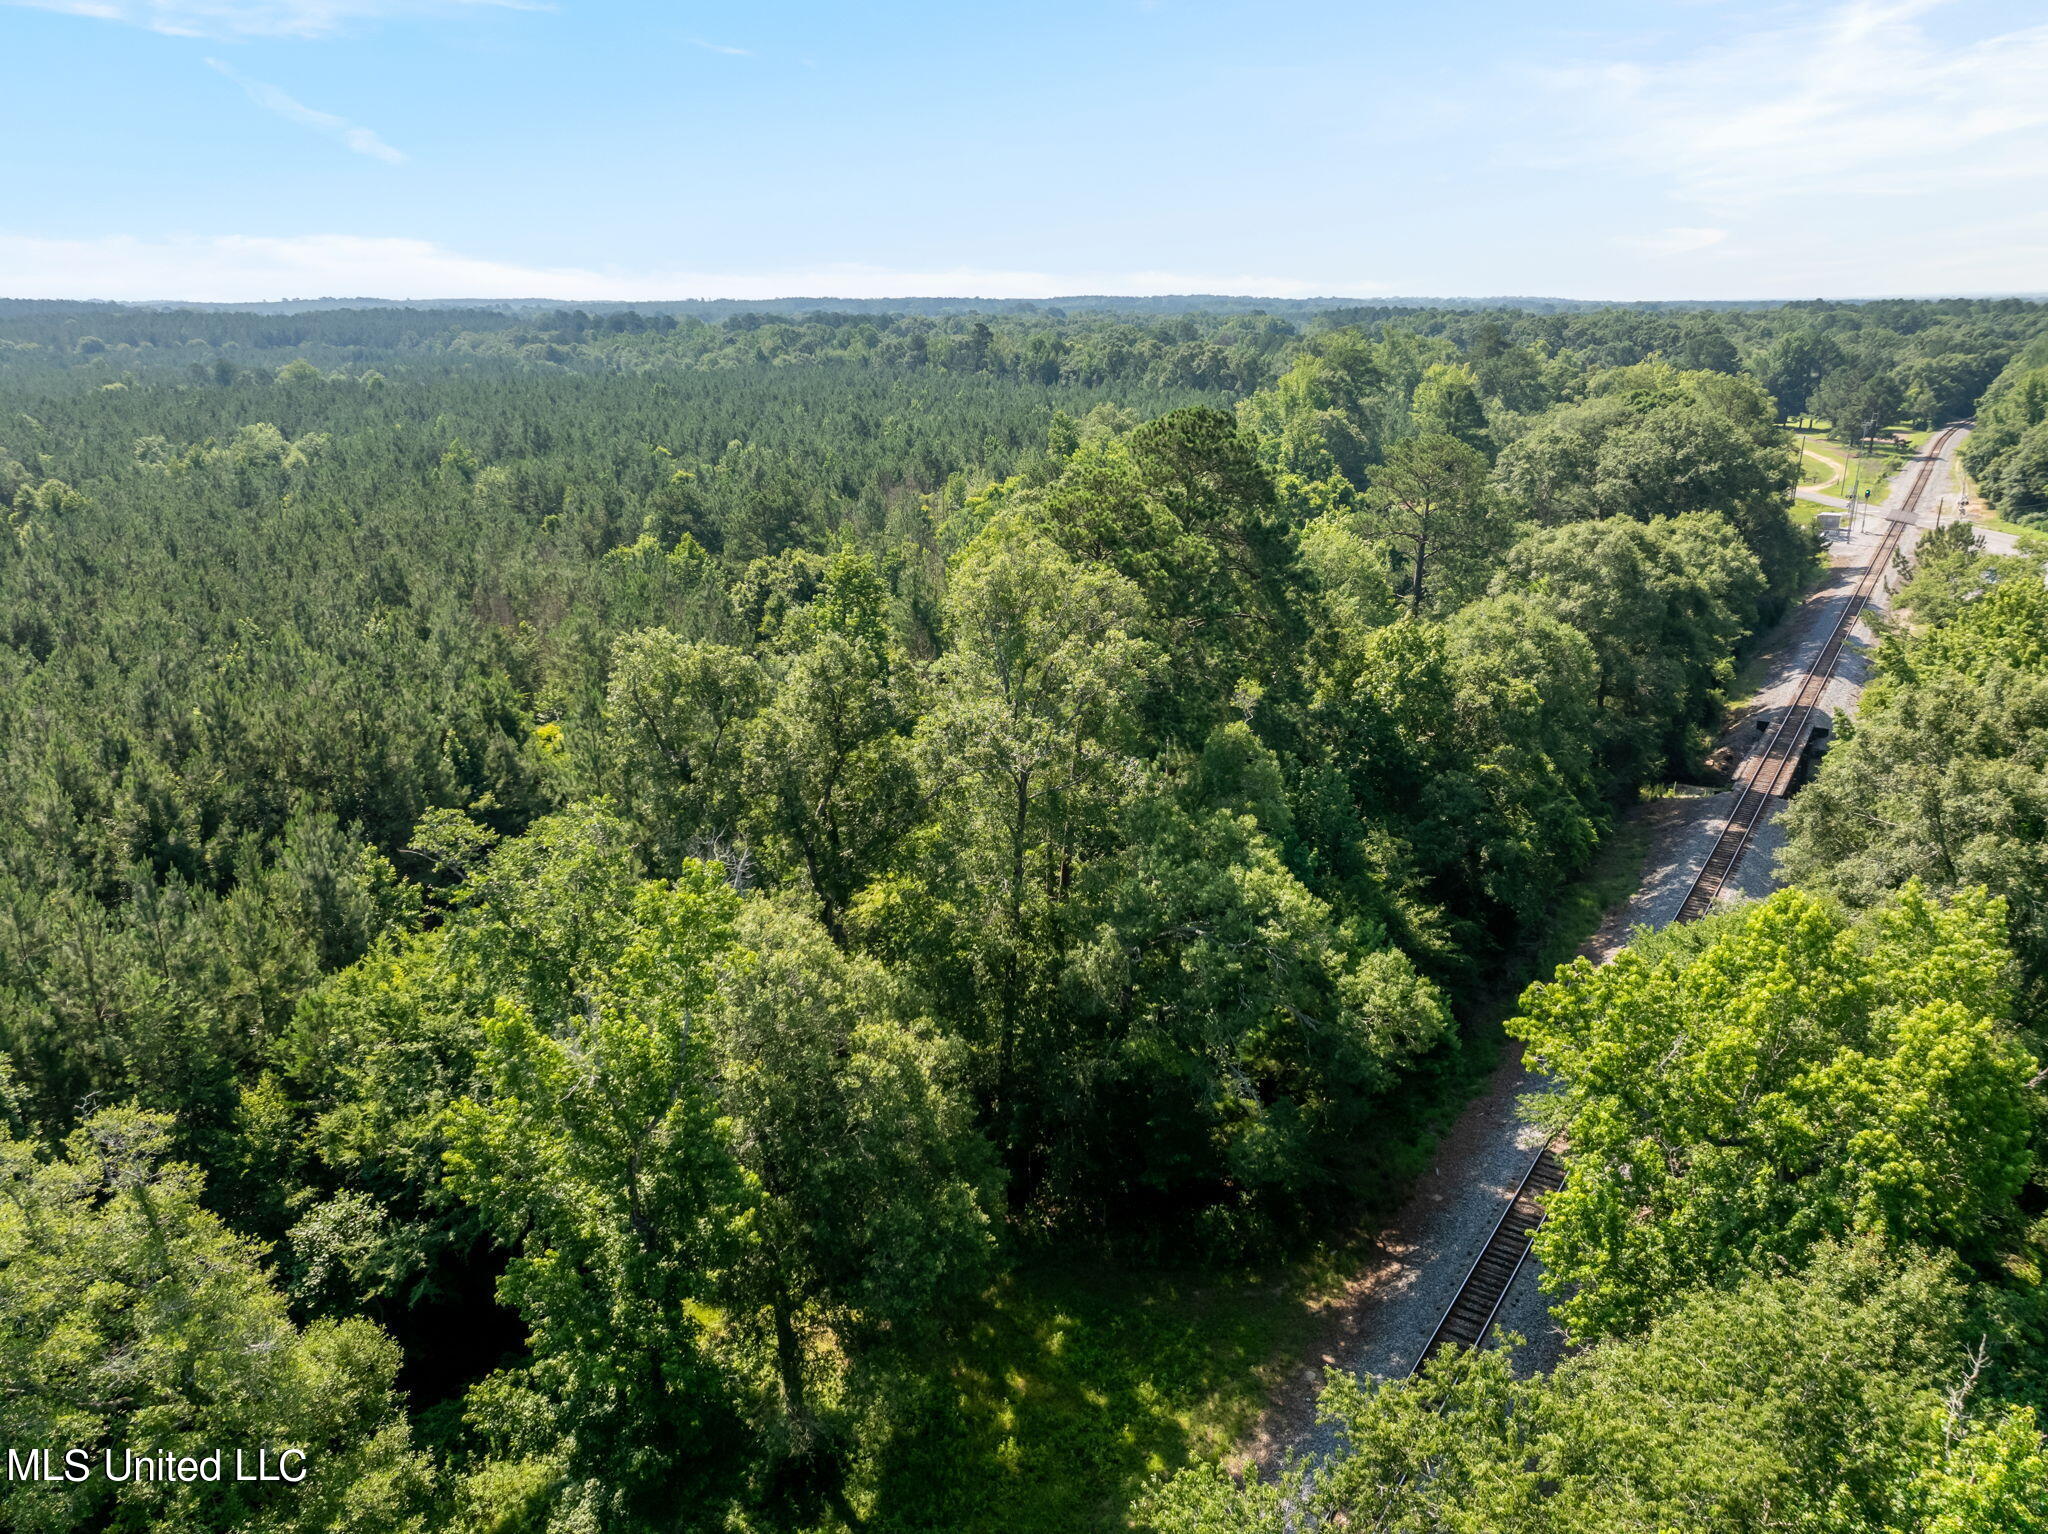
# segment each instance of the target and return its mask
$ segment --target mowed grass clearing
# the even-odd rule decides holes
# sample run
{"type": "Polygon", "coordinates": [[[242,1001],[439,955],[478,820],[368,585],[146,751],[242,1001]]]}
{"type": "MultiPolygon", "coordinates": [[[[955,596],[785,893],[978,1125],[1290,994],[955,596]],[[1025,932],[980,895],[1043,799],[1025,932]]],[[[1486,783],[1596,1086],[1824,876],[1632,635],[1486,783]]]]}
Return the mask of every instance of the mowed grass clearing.
{"type": "Polygon", "coordinates": [[[1799,480],[1800,488],[1863,500],[1863,491],[1868,488],[1870,505],[1882,501],[1892,478],[1918,453],[1932,434],[1926,430],[1893,427],[1867,447],[1852,448],[1825,436],[1826,423],[1789,429],[1803,457],[1799,480]]]}

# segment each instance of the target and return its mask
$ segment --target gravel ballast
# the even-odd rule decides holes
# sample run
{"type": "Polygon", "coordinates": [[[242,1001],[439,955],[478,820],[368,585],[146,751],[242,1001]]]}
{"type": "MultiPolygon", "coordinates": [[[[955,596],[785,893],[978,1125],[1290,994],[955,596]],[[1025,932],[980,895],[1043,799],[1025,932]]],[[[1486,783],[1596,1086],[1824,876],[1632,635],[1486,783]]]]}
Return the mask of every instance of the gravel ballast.
{"type": "MultiPolygon", "coordinates": [[[[1314,1394],[1327,1368],[1383,1378],[1405,1375],[1459,1287],[1540,1145],[1542,1135],[1521,1116],[1521,1098],[1544,1087],[1514,1059],[1504,1062],[1442,1140],[1433,1170],[1420,1180],[1399,1217],[1377,1242],[1378,1260],[1359,1276],[1335,1311],[1323,1345],[1284,1389],[1252,1449],[1252,1459],[1269,1464],[1294,1451],[1321,1457],[1335,1449],[1335,1434],[1312,1420],[1314,1394]]],[[[1673,919],[1735,805],[1735,793],[1682,789],[1634,812],[1651,823],[1651,844],[1636,892],[1617,906],[1582,952],[1596,959],[1610,958],[1638,927],[1659,928],[1673,919]]],[[[1763,683],[1731,721],[1720,742],[1746,763],[1791,701],[1876,550],[1882,527],[1867,525],[1833,544],[1831,572],[1788,619],[1754,664],[1763,672],[1763,683]]],[[[1497,1325],[1526,1339],[1513,1356],[1517,1373],[1548,1371],[1567,1351],[1532,1256],[1505,1297],[1497,1325]]],[[[1783,842],[1780,802],[1759,824],[1723,898],[1757,898],[1777,888],[1776,859],[1783,842]]],[[[1873,634],[1859,621],[1820,704],[1823,724],[1853,710],[1868,673],[1873,634]]],[[[1902,473],[1885,510],[1897,514],[1907,476],[1902,473]]],[[[1907,552],[1920,533],[1909,527],[1900,545],[1907,552]]],[[[1935,484],[1948,484],[1949,463],[1937,468],[1935,484]]],[[[1872,606],[1884,608],[1889,571],[1872,606]]]]}

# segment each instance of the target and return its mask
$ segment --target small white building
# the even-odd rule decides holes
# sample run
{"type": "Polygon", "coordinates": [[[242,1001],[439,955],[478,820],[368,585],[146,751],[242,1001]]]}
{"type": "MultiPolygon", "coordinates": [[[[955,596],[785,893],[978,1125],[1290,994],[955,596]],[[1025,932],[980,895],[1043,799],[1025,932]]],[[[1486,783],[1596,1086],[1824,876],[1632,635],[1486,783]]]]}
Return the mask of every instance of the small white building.
{"type": "Polygon", "coordinates": [[[1837,510],[1824,510],[1816,513],[1814,521],[1815,530],[1825,537],[1830,537],[1841,533],[1846,527],[1849,514],[1845,511],[1837,510]]]}

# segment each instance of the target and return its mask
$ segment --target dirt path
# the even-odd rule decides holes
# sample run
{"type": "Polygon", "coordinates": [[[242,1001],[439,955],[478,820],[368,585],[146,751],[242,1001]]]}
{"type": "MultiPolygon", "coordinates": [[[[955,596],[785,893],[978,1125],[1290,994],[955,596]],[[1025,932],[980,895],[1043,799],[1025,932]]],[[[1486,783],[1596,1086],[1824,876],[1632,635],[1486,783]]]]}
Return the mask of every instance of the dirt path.
{"type": "MultiPolygon", "coordinates": [[[[1269,1466],[1291,1453],[1325,1454],[1335,1446],[1332,1433],[1315,1422],[1314,1405],[1327,1369],[1386,1377],[1404,1374],[1453,1297],[1541,1141],[1520,1113],[1520,1098],[1543,1087],[1512,1052],[1443,1138],[1432,1170],[1419,1180],[1398,1217],[1375,1241],[1374,1259],[1337,1298],[1326,1304],[1318,1342],[1282,1386],[1241,1460],[1269,1466]]],[[[1581,952],[1600,961],[1612,956],[1639,926],[1659,927],[1672,920],[1720,832],[1735,795],[1685,789],[1630,812],[1652,835],[1635,893],[1612,910],[1581,952]]],[[[1830,546],[1830,572],[1778,628],[1751,667],[1762,672],[1762,684],[1726,727],[1719,743],[1738,761],[1759,749],[1779,711],[1786,708],[1876,549],[1882,529],[1859,517],[1862,524],[1830,546]]],[[[1514,1360],[1521,1371],[1548,1369],[1566,1346],[1540,1288],[1538,1263],[1530,1261],[1501,1306],[1500,1325],[1528,1339],[1514,1360]]],[[[1871,633],[1860,623],[1843,651],[1821,706],[1824,723],[1854,705],[1867,675],[1871,633]]],[[[1774,813],[1760,826],[1731,883],[1734,893],[1754,897],[1776,887],[1775,856],[1782,839],[1774,813]]],[[[1938,465],[1927,496],[1946,494],[1953,463],[1938,465]]],[[[1884,511],[1902,512],[1904,472],[1890,490],[1884,511]]],[[[1910,526],[1901,545],[1907,551],[1931,517],[1910,526]]]]}
{"type": "Polygon", "coordinates": [[[1821,490],[1843,478],[1847,466],[1843,459],[1820,449],[1808,442],[1803,445],[1802,467],[1804,459],[1811,458],[1830,470],[1826,477],[1809,481],[1803,479],[1799,488],[1802,493],[1809,490],[1821,490]]]}

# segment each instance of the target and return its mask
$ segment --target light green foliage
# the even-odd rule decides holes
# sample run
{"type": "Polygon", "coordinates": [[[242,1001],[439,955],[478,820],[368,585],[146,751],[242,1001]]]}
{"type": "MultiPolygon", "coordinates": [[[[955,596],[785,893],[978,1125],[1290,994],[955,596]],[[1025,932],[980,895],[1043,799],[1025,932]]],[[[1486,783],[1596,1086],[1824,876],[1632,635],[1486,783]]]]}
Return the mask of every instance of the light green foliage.
{"type": "Polygon", "coordinates": [[[1963,460],[2000,514],[2016,520],[2039,516],[2048,506],[2048,433],[2041,429],[2048,420],[2048,352],[2036,344],[2014,362],[1985,394],[1974,431],[1962,447],[1963,460]]]}
{"type": "Polygon", "coordinates": [[[1273,473],[1277,484],[1322,484],[1341,478],[1356,484],[1379,447],[1367,418],[1362,420],[1356,390],[1358,383],[1377,384],[1376,369],[1363,378],[1322,356],[1306,354],[1270,386],[1238,404],[1238,423],[1258,441],[1261,462],[1273,473]]]}
{"type": "Polygon", "coordinates": [[[1423,437],[1446,436],[1483,454],[1491,447],[1491,437],[1474,370],[1462,364],[1440,364],[1430,367],[1415,390],[1411,408],[1416,435],[1423,437]]]}
{"type": "Polygon", "coordinates": [[[1105,566],[1134,582],[1147,615],[1142,634],[1163,650],[1164,684],[1149,704],[1157,730],[1191,747],[1204,736],[1242,678],[1277,692],[1289,686],[1303,630],[1298,604],[1299,573],[1273,483],[1232,416],[1210,409],[1173,412],[1072,459],[1059,480],[1017,514],[1077,560],[1105,566]]]}
{"type": "Polygon", "coordinates": [[[1684,372],[1654,362],[1594,375],[1585,403],[1551,413],[1503,453],[1496,474],[1508,501],[1539,522],[1555,523],[1626,516],[1649,520],[1711,510],[1725,517],[1739,530],[1764,571],[1775,613],[1796,587],[1811,559],[1811,547],[1788,521],[1782,507],[1794,473],[1793,459],[1777,434],[1769,401],[1756,383],[1717,372],[1684,372]]]}
{"type": "Polygon", "coordinates": [[[2030,427],[1998,462],[1996,476],[1987,481],[1987,491],[1994,507],[2012,520],[2035,521],[2048,514],[2048,422],[2030,427]]]}
{"type": "Polygon", "coordinates": [[[2036,562],[2017,558],[1986,560],[1982,540],[1973,523],[1959,518],[1942,527],[1924,531],[1914,543],[1909,578],[1895,589],[1891,605],[1911,615],[1917,625],[1942,625],[1956,618],[1964,607],[2010,576],[2023,580],[2036,562]]]}
{"type": "Polygon", "coordinates": [[[1595,654],[1587,637],[1553,617],[1534,599],[1520,595],[1483,598],[1458,611],[1446,627],[1447,657],[1456,698],[1453,740],[1463,762],[1445,764],[1435,780],[1445,823],[1462,826],[1474,849],[1470,856],[1481,895],[1533,925],[1549,896],[1589,858],[1598,836],[1592,731],[1595,709],[1595,654]]]}
{"type": "Polygon", "coordinates": [[[603,777],[617,788],[617,801],[660,866],[667,868],[692,850],[731,844],[745,807],[740,785],[744,732],[765,702],[769,689],[758,662],[742,651],[705,641],[686,642],[666,629],[624,635],[614,646],[605,713],[606,755],[603,777]]]}
{"type": "Polygon", "coordinates": [[[1640,944],[1601,967],[1580,959],[1528,993],[1511,1030],[1561,1086],[1546,1110],[1567,1141],[1570,1179],[1535,1239],[1562,1316],[1574,1334],[1598,1338],[1638,1326],[1688,1288],[1802,1258],[1816,1242],[1865,1232],[1893,1243],[1931,1243],[1982,1256],[1998,1238],[2033,1167],[2031,1077],[2038,1066],[2011,1030],[2003,904],[1975,891],[1942,906],[1912,885],[1853,924],[1816,898],[1791,889],[1645,954],[1640,944]]]}
{"type": "Polygon", "coordinates": [[[1922,1483],[1902,1495],[1902,1527],[1923,1529],[1926,1534],[2039,1534],[2048,1528],[2048,1444],[2044,1444],[2034,1411],[2012,1408],[1991,1423],[1958,1424],[1951,1412],[1943,1422],[1947,1452],[1924,1472],[1922,1483]]]}
{"type": "Polygon", "coordinates": [[[1982,680],[2001,668],[2033,675],[2048,673],[2048,587],[2035,577],[2031,560],[1989,563],[1979,577],[1991,576],[1997,588],[1960,607],[1954,618],[1922,635],[1887,646],[1878,656],[1881,673],[1909,682],[1947,672],[1982,680]]]}
{"type": "MultiPolygon", "coordinates": [[[[1443,625],[1402,622],[1347,640],[1320,659],[1310,720],[1313,737],[1344,774],[1343,792],[1358,825],[1401,836],[1407,867],[1366,864],[1371,847],[1329,848],[1332,871],[1344,870],[1346,851],[1364,863],[1351,879],[1369,878],[1383,890],[1395,880],[1416,879],[1434,902],[1468,922],[1534,917],[1548,890],[1581,865],[1593,843],[1598,794],[1590,769],[1593,657],[1585,640],[1529,598],[1505,597],[1477,601],[1443,625]]],[[[1348,897],[1361,904],[1374,899],[1371,887],[1353,884],[1348,897]]]]}
{"type": "Polygon", "coordinates": [[[1585,636],[1594,653],[1594,736],[1602,766],[1611,780],[1636,781],[1685,769],[1698,751],[1697,730],[1707,722],[1732,673],[1731,649],[1753,626],[1765,585],[1756,561],[1724,518],[1698,513],[1644,524],[1627,519],[1575,523],[1540,531],[1510,549],[1494,584],[1500,592],[1523,592],[1558,620],[1585,636]]]}
{"type": "Polygon", "coordinates": [[[1334,1462],[1236,1488],[1214,1468],[1193,1469],[1164,1484],[1134,1510],[1137,1526],[1155,1534],[1285,1534],[1366,1526],[1417,1534],[1636,1534],[1747,1534],[1786,1526],[1913,1534],[2035,1530],[2044,1516],[2044,1487],[2030,1475],[2045,1447],[2032,1414],[1980,1410],[1963,1391],[1969,1341],[1960,1293],[1939,1262],[1909,1254],[1895,1261],[1865,1245],[1826,1249],[1804,1276],[1755,1275],[1730,1292],[1695,1294],[1643,1336],[1608,1343],[1564,1364],[1550,1378],[1513,1379],[1502,1354],[1446,1355],[1422,1379],[1373,1384],[1335,1375],[1321,1406],[1344,1436],[1334,1462]]]}
{"type": "MultiPolygon", "coordinates": [[[[1306,1328],[1296,1287],[1132,1274],[1130,1253],[1251,1262],[1394,1200],[1448,1094],[1480,1069],[1489,992],[1523,962],[1641,784],[1694,766],[1736,655],[1808,571],[1779,505],[1785,453],[1755,373],[1839,372],[1953,415],[2012,360],[1979,438],[2019,464],[2042,309],[2006,303],[1346,311],[1222,301],[1038,308],[676,306],[661,313],[374,310],[275,315],[27,304],[0,322],[0,1045],[17,1068],[20,1128],[50,1146],[107,1101],[164,1112],[236,1239],[260,1240],[310,1339],[387,1328],[452,1529],[539,1530],[1099,1527],[1136,1477],[1241,1434],[1306,1328]]],[[[1954,878],[1998,884],[2031,957],[2031,700],[1993,665],[2035,666],[2038,625],[1999,566],[1955,551],[1910,594],[1933,637],[1886,652],[1895,690],[1929,666],[1980,690],[1939,715],[1974,765],[1883,803],[1902,845],[1841,848],[1841,892],[1862,902],[1960,828],[1954,878]]],[[[2031,1336],[2039,1234],[1992,1251],[2010,1273],[1986,1329],[2031,1336]]],[[[1991,1190],[1928,1154],[1941,1194],[2003,1241],[1991,1190]]],[[[1901,1085],[1881,1072],[1829,1086],[1851,1118],[1901,1085]]],[[[2013,1394],[2037,1375],[2000,1355],[1986,1378],[2013,1394]]],[[[1926,1223],[1905,1176],[1898,1219],[1926,1223]]],[[[1984,1461],[2025,1466],[2019,1437],[1984,1461]]]]}
{"type": "Polygon", "coordinates": [[[953,999],[953,1026],[973,1041],[1002,1112],[1023,1111],[1010,1084],[1036,1052],[1024,1037],[1028,1022],[1045,1004],[1055,962],[1052,932],[1079,870],[1114,846],[1116,818],[1144,775],[1137,754],[1141,702],[1160,661],[1157,649],[1133,633],[1145,619],[1136,585],[1112,570],[1075,561],[1042,535],[997,523],[963,554],[948,593],[948,624],[955,645],[936,669],[931,710],[921,724],[919,742],[939,836],[919,880],[878,887],[861,917],[870,941],[919,965],[953,999]]]}
{"type": "Polygon", "coordinates": [[[988,1151],[969,1118],[956,1046],[902,1020],[878,966],[842,956],[812,919],[739,898],[714,867],[685,861],[675,882],[639,879],[622,823],[596,811],[554,817],[501,847],[457,889],[444,923],[341,974],[306,1003],[296,1040],[303,1092],[325,1105],[309,1137],[323,1165],[351,1185],[310,1209],[291,1232],[298,1290],[312,1303],[401,1305],[475,1284],[474,1231],[450,1205],[457,1196],[513,1255],[496,1288],[527,1324],[529,1357],[471,1392],[466,1415],[487,1452],[468,1467],[460,1497],[482,1521],[531,1496],[557,1521],[707,1516],[736,1492],[754,1453],[809,1461],[824,1451],[850,1368],[943,1329],[950,1310],[984,1282],[993,1242],[988,1151]],[[759,1409],[759,1383],[780,1379],[782,1407],[759,1409]]]}
{"type": "Polygon", "coordinates": [[[1852,730],[1830,750],[1818,775],[1787,812],[1786,867],[1795,877],[1860,908],[1877,902],[1912,878],[1943,894],[1983,885],[2007,901],[2030,1014],[2034,1015],[2048,951],[2048,867],[2043,850],[2048,811],[2048,594],[2029,560],[1988,560],[1961,547],[1925,557],[1901,597],[1914,601],[1914,616],[1941,620],[1922,634],[1893,636],[1880,652],[1880,678],[1866,693],[1852,730]]]}
{"type": "Polygon", "coordinates": [[[1216,727],[1190,770],[1187,795],[1194,804],[1250,816],[1260,831],[1282,846],[1292,837],[1292,812],[1287,801],[1285,776],[1277,756],[1261,742],[1248,724],[1239,719],[1216,727]]]}
{"type": "Polygon", "coordinates": [[[55,1156],[12,1136],[0,1142],[0,1432],[16,1453],[48,1447],[56,1460],[49,1484],[11,1477],[0,1488],[0,1521],[21,1534],[61,1534],[88,1527],[235,1531],[239,1534],[407,1534],[424,1529],[431,1474],[412,1444],[393,1386],[399,1354],[388,1338],[361,1319],[294,1325],[262,1269],[262,1251],[200,1205],[201,1178],[191,1166],[168,1160],[171,1124],[161,1115],[117,1108],[92,1115],[55,1156]],[[128,1478],[127,1454],[202,1458],[225,1451],[212,1479],[188,1481],[128,1478]],[[302,1486],[235,1481],[237,1448],[253,1477],[262,1450],[274,1472],[281,1451],[297,1449],[307,1476],[302,1486]],[[90,1476],[66,1482],[64,1454],[74,1448],[87,1454],[90,1476]]]}
{"type": "Polygon", "coordinates": [[[1302,567],[1313,586],[1316,611],[1310,625],[1320,631],[1361,631],[1390,622],[1400,611],[1384,549],[1359,531],[1359,519],[1336,510],[1318,508],[1318,514],[1303,523],[1296,538],[1302,567]]]}
{"type": "Polygon", "coordinates": [[[741,915],[711,1011],[721,1126],[747,1182],[739,1248],[723,1288],[743,1325],[760,1316],[778,1375],[789,1450],[799,1457],[817,1451],[815,1375],[863,1361],[884,1340],[898,1346],[943,1334],[946,1319],[987,1282],[995,1241],[992,1157],[970,1119],[958,1042],[937,1037],[925,1023],[899,1021],[886,976],[873,960],[846,958],[809,919],[756,900],[741,915]]]}
{"type": "Polygon", "coordinates": [[[1029,1174],[1067,1198],[1103,1196],[1180,1198],[1235,1182],[1247,1200],[1289,1199],[1320,1179],[1339,1136],[1398,1064],[1442,1035],[1440,1002],[1389,954],[1352,973],[1332,913],[1283,869],[1265,836],[1288,832],[1283,776],[1272,755],[1241,722],[1213,731],[1192,773],[1193,812],[1163,799],[1133,751],[1156,650],[1131,634],[1148,616],[1132,582],[1077,563],[1037,533],[997,523],[966,552],[954,574],[948,627],[957,644],[941,665],[925,735],[942,839],[922,879],[883,886],[863,915],[863,930],[919,967],[972,1013],[981,1080],[1029,1174]]]}
{"type": "Polygon", "coordinates": [[[1604,395],[1551,412],[1534,423],[1526,434],[1505,448],[1496,465],[1497,484],[1521,514],[1541,524],[1552,525],[1628,513],[1604,492],[1600,479],[1600,453],[1608,437],[1636,418],[1630,400],[1618,395],[1604,395]]]}
{"type": "Polygon", "coordinates": [[[452,892],[452,912],[435,929],[386,944],[310,993],[298,1010],[283,1050],[283,1075],[304,1124],[278,1120],[277,1082],[266,1079],[244,1095],[243,1118],[257,1144],[282,1159],[303,1160],[310,1185],[296,1202],[292,1245],[302,1280],[332,1300],[374,1304],[391,1312],[460,1294],[477,1281],[470,1269],[479,1227],[442,1182],[452,1105],[471,1090],[483,1020],[508,1001],[553,1029],[567,1022],[585,989],[610,968],[626,938],[637,876],[624,825],[603,814],[573,814],[540,820],[526,835],[505,841],[452,892]]]}
{"type": "Polygon", "coordinates": [[[747,732],[743,786],[746,824],[781,874],[804,881],[829,932],[843,942],[848,907],[861,886],[885,868],[911,823],[918,796],[908,733],[914,714],[908,675],[888,630],[884,593],[869,558],[844,548],[827,564],[816,597],[795,611],[781,633],[786,648],[773,696],[747,732]]]}
{"type": "Polygon", "coordinates": [[[1354,332],[1340,331],[1316,338],[1272,384],[1238,402],[1238,419],[1256,442],[1260,461],[1272,472],[1285,500],[1293,487],[1309,484],[1362,486],[1370,469],[1391,442],[1415,430],[1409,405],[1430,363],[1446,359],[1449,349],[1400,333],[1370,342],[1354,332]]]}
{"type": "MultiPolygon", "coordinates": [[[[570,968],[540,990],[541,1007],[504,995],[482,1021],[477,1094],[452,1105],[447,1131],[449,1179],[515,1253],[498,1289],[530,1327],[528,1378],[547,1392],[556,1431],[566,1444],[564,1498],[593,1500],[617,1520],[637,1508],[703,1513],[734,1467],[721,1457],[731,1388],[708,1354],[707,1308],[740,1240],[745,1184],[722,1142],[707,1010],[721,959],[731,946],[738,897],[702,865],[689,865],[675,884],[643,883],[608,924],[618,931],[602,965],[570,968]]],[[[572,924],[605,914],[564,900],[551,914],[572,924]]]]}

